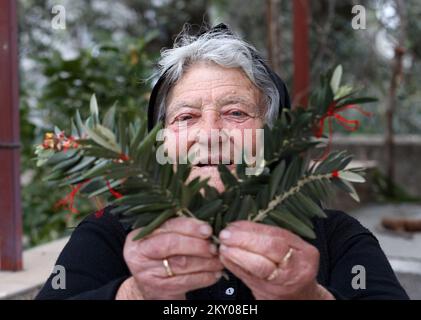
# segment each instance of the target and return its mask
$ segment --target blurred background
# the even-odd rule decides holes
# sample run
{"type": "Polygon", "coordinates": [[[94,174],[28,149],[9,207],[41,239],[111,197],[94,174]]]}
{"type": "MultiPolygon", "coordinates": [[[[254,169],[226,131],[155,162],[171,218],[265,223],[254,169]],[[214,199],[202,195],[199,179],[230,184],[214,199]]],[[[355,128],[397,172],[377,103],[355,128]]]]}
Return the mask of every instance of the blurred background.
{"type": "MultiPolygon", "coordinates": [[[[201,25],[223,22],[256,47],[285,81],[290,89],[297,91],[298,58],[307,59],[310,89],[318,84],[320,74],[335,65],[342,64],[344,69],[344,81],[362,89],[362,94],[379,98],[378,102],[363,106],[374,115],[368,118],[349,110],[347,117],[361,121],[361,129],[352,133],[334,124],[333,148],[346,149],[355,155],[357,160],[368,167],[368,182],[360,188],[361,204],[353,203],[339,194],[331,206],[347,211],[355,216],[378,236],[394,267],[415,297],[419,297],[417,291],[421,269],[421,239],[418,233],[399,228],[395,232],[382,223],[384,218],[421,219],[421,185],[421,171],[417,168],[421,160],[421,45],[421,2],[414,0],[321,0],[317,1],[295,0],[154,0],[150,1],[136,0],[18,0],[16,8],[18,31],[19,101],[20,122],[21,202],[23,218],[23,248],[28,249],[67,236],[83,215],[92,209],[92,204],[83,199],[77,199],[81,215],[75,215],[53,205],[69,191],[58,189],[41,180],[47,173],[35,166],[33,145],[41,142],[46,131],[52,131],[55,125],[61,128],[68,128],[68,120],[78,108],[83,116],[88,113],[90,96],[95,93],[102,109],[108,108],[117,100],[119,109],[131,114],[144,112],[154,80],[150,78],[161,49],[170,46],[186,22],[192,24],[192,29],[199,29],[201,25]],[[53,20],[58,14],[53,8],[61,5],[65,12],[65,28],[55,28],[53,20]],[[308,35],[298,32],[304,23],[308,35]],[[293,48],[304,40],[308,45],[293,48]]],[[[297,104],[301,96],[294,95],[297,104]]]]}

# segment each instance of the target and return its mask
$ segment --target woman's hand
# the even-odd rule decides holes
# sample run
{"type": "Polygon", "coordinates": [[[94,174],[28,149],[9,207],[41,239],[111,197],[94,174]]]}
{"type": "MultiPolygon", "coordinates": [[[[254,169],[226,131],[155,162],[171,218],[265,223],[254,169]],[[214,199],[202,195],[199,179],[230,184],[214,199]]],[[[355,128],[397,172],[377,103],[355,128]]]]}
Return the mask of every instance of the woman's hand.
{"type": "Polygon", "coordinates": [[[319,265],[319,253],[317,249],[289,231],[280,228],[247,221],[238,221],[232,223],[220,233],[219,237],[221,241],[220,252],[220,259],[224,266],[244,282],[251,290],[256,299],[274,300],[295,299],[335,299],[329,292],[318,284],[316,278],[319,265]]]}
{"type": "Polygon", "coordinates": [[[124,248],[124,258],[132,276],[122,284],[117,295],[116,299],[143,299],[147,300],[158,299],[185,299],[185,295],[188,291],[212,285],[220,278],[223,267],[217,256],[217,250],[215,246],[209,239],[212,233],[211,227],[205,222],[193,218],[177,217],[169,220],[144,239],[132,241],[140,230],[135,230],[128,234],[124,248]],[[162,260],[167,259],[173,276],[169,275],[162,260]]]}

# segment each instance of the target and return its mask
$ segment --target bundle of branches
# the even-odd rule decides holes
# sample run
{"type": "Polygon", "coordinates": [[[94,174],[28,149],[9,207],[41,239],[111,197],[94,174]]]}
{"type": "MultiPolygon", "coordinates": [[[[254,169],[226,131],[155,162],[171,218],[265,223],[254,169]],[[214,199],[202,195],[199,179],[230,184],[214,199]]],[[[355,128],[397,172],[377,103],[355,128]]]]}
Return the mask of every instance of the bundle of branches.
{"type": "Polygon", "coordinates": [[[340,66],[322,76],[320,88],[313,93],[308,108],[297,107],[292,110],[285,110],[273,126],[264,128],[264,168],[259,175],[246,175],[247,164],[243,163],[236,166],[235,172],[231,172],[225,165],[218,165],[219,172],[226,189],[221,193],[208,185],[208,180],[198,178],[188,180],[192,164],[159,164],[155,156],[159,145],[155,140],[161,124],[148,133],[145,116],[128,122],[122,114],[118,114],[114,105],[100,119],[96,98],[92,97],[90,105],[90,115],[84,122],[77,111],[75,118],[71,120],[71,134],[67,135],[56,127],[54,133],[47,133],[44,142],[36,147],[37,165],[51,167],[51,173],[46,179],[57,183],[61,186],[71,186],[73,195],[77,192],[93,197],[103,196],[109,205],[113,205],[111,212],[134,228],[142,227],[137,238],[146,236],[168,219],[178,216],[194,217],[208,222],[213,226],[214,240],[221,229],[232,221],[246,220],[278,226],[290,230],[303,237],[314,238],[313,218],[326,216],[320,204],[333,195],[333,186],[343,189],[358,201],[358,196],[351,182],[364,182],[363,168],[347,168],[352,158],[345,152],[332,152],[317,161],[310,162],[309,152],[326,139],[322,133],[324,122],[335,118],[340,121],[354,124],[354,130],[359,123],[337,115],[343,108],[375,100],[370,98],[355,98],[356,93],[350,86],[340,86],[342,71],[340,66]]]}

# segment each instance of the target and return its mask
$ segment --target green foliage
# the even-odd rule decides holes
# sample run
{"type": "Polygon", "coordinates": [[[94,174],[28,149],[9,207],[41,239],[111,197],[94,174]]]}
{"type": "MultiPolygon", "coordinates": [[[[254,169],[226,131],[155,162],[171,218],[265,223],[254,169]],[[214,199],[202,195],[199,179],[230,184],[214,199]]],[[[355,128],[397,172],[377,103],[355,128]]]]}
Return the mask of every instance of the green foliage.
{"type": "MultiPolygon", "coordinates": [[[[217,166],[226,190],[219,194],[203,180],[197,178],[188,182],[191,165],[178,163],[173,171],[173,165],[159,165],[155,155],[162,144],[156,143],[156,136],[162,125],[157,125],[149,134],[145,129],[147,124],[145,117],[129,122],[112,108],[101,118],[95,96],[90,99],[90,116],[83,122],[77,112],[75,119],[71,121],[72,137],[63,136],[57,128],[52,147],[37,146],[36,153],[40,165],[51,167],[51,173],[47,180],[66,185],[84,183],[84,188],[80,191],[90,197],[104,196],[110,204],[118,205],[110,212],[117,213],[120,218],[134,226],[142,228],[137,238],[146,236],[169,218],[177,216],[197,217],[213,225],[215,242],[218,232],[231,221],[246,220],[277,225],[290,230],[304,237],[314,238],[312,218],[326,217],[318,202],[326,200],[332,195],[331,187],[339,184],[357,201],[358,197],[350,182],[363,183],[362,169],[347,169],[351,157],[345,152],[335,152],[310,166],[306,155],[321,141],[314,139],[313,128],[318,122],[319,118],[333,102],[339,103],[345,99],[352,101],[349,94],[334,100],[341,78],[338,74],[339,67],[322,78],[321,94],[317,95],[319,104],[307,109],[298,108],[284,112],[272,128],[265,126],[265,158],[262,171],[258,174],[247,174],[248,167],[244,165],[238,166],[235,175],[223,165],[217,166]],[[73,139],[79,144],[63,151],[64,142],[73,139]],[[123,196],[114,198],[116,191],[123,196]]],[[[361,103],[372,101],[367,98],[358,98],[361,103]]],[[[263,165],[257,162],[256,167],[263,165]]]]}
{"type": "MultiPolygon", "coordinates": [[[[37,60],[38,65],[46,81],[43,86],[43,90],[39,92],[29,83],[22,87],[21,98],[21,133],[23,148],[21,155],[22,163],[22,171],[29,181],[22,186],[22,195],[24,218],[24,232],[27,237],[27,245],[35,245],[48,241],[66,233],[67,228],[72,227],[82,216],[93,209],[89,200],[82,198],[77,200],[81,214],[70,217],[66,210],[55,206],[55,203],[67,193],[69,189],[55,188],[41,182],[47,172],[42,168],[33,166],[33,151],[32,146],[42,140],[43,136],[39,123],[43,124],[47,130],[52,130],[53,126],[65,127],[76,111],[80,111],[83,117],[89,114],[89,109],[79,108],[89,103],[92,91],[96,91],[101,100],[110,105],[114,104],[114,110],[123,113],[128,118],[133,117],[140,118],[145,116],[145,112],[142,108],[146,104],[150,88],[140,82],[152,73],[152,57],[148,54],[146,48],[155,35],[151,33],[150,36],[134,40],[128,44],[122,43],[121,47],[105,45],[98,47],[93,55],[92,50],[81,50],[78,56],[70,60],[65,60],[58,51],[50,51],[47,57],[42,57],[37,60]]],[[[91,159],[84,159],[80,166],[87,163],[91,159]]],[[[70,164],[61,162],[60,167],[70,164]]]]}

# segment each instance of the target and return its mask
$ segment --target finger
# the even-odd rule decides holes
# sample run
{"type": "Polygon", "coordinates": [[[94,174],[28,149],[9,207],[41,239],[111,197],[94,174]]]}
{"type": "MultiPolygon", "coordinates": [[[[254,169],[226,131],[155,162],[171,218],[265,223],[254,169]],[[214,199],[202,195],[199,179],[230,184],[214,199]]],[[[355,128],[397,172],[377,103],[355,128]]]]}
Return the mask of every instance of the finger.
{"type": "MultiPolygon", "coordinates": [[[[273,299],[279,300],[282,299],[291,299],[291,297],[299,297],[296,292],[299,292],[301,287],[296,285],[296,281],[292,284],[290,284],[280,281],[277,282],[265,280],[254,277],[245,271],[239,266],[235,263],[221,256],[220,259],[224,266],[229,270],[237,277],[242,280],[245,285],[251,289],[256,299],[272,300],[273,299]]],[[[288,279],[289,277],[281,270],[280,272],[281,278],[288,279]]]]}
{"type": "Polygon", "coordinates": [[[212,233],[212,229],[210,225],[206,222],[194,218],[182,217],[173,218],[168,220],[164,223],[151,234],[169,233],[167,232],[179,233],[188,236],[206,239],[210,237],[212,233]]]}
{"type": "Polygon", "coordinates": [[[229,223],[229,227],[233,227],[245,231],[271,236],[278,236],[285,239],[292,245],[298,245],[305,241],[290,231],[280,227],[268,225],[263,224],[250,221],[242,220],[229,223]]]}
{"type": "Polygon", "coordinates": [[[258,292],[262,295],[267,296],[267,292],[277,292],[277,287],[273,284],[267,281],[256,277],[250,274],[241,267],[234,262],[228,259],[223,256],[220,256],[220,259],[223,265],[229,270],[238,278],[248,287],[255,293],[258,292]]]}
{"type": "MultiPolygon", "coordinates": [[[[210,258],[206,258],[186,256],[172,256],[167,259],[171,270],[175,276],[204,272],[213,272],[215,273],[223,270],[223,266],[218,257],[210,258]]],[[[167,278],[168,276],[166,269],[163,265],[162,260],[149,260],[149,267],[155,276],[162,278],[167,278]]]]}
{"type": "Polygon", "coordinates": [[[275,263],[263,256],[255,253],[238,248],[221,245],[220,248],[220,255],[225,258],[232,261],[239,266],[245,271],[251,275],[258,278],[263,279],[267,279],[277,267],[275,263]]]}
{"type": "MultiPolygon", "coordinates": [[[[248,263],[239,262],[227,255],[221,254],[220,259],[224,266],[238,277],[244,281],[247,281],[250,285],[255,286],[260,290],[262,286],[276,287],[278,285],[286,285],[290,286],[291,284],[296,282],[298,273],[297,273],[292,269],[284,270],[277,268],[272,268],[269,272],[265,272],[266,276],[258,276],[244,267],[248,263]],[[268,278],[276,269],[276,277],[269,281],[268,278]]],[[[273,287],[270,291],[276,291],[273,287]]]]}
{"type": "Polygon", "coordinates": [[[217,253],[217,247],[208,240],[187,236],[176,233],[161,233],[141,240],[137,250],[139,255],[143,255],[151,259],[163,259],[172,256],[180,255],[195,256],[211,258],[217,253]]]}
{"type": "Polygon", "coordinates": [[[257,233],[248,229],[244,230],[239,228],[229,226],[220,232],[219,237],[221,243],[227,246],[240,248],[249,252],[262,255],[269,259],[275,263],[279,263],[287,253],[289,248],[288,240],[280,234],[276,235],[272,235],[263,233],[257,233]]]}
{"type": "Polygon", "coordinates": [[[152,288],[152,287],[156,290],[169,293],[184,293],[193,290],[201,288],[210,286],[214,284],[219,280],[221,276],[221,272],[202,272],[183,275],[176,275],[171,277],[161,278],[158,280],[154,270],[148,270],[146,275],[144,274],[139,277],[143,279],[146,286],[152,288]]]}

